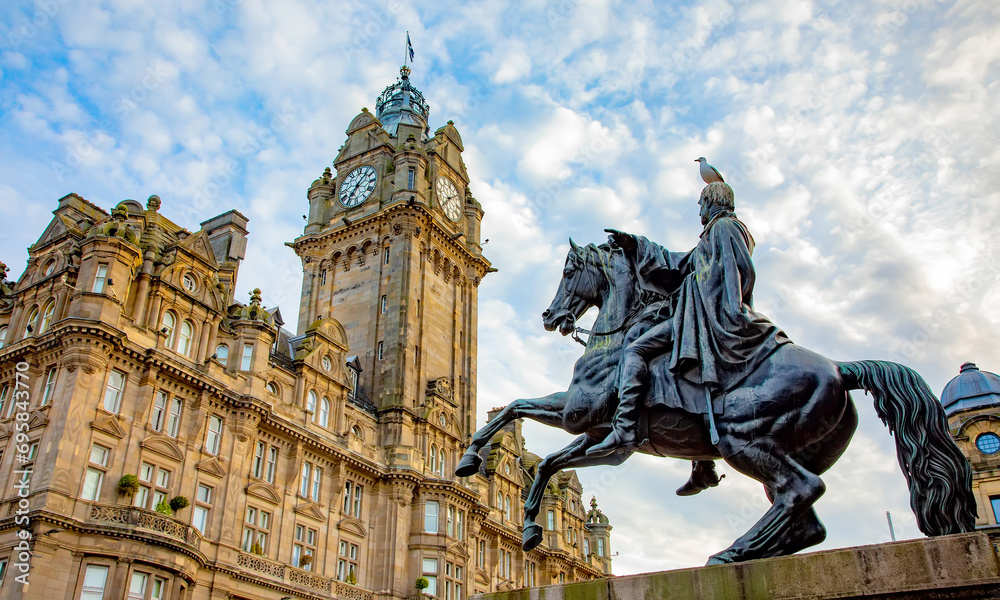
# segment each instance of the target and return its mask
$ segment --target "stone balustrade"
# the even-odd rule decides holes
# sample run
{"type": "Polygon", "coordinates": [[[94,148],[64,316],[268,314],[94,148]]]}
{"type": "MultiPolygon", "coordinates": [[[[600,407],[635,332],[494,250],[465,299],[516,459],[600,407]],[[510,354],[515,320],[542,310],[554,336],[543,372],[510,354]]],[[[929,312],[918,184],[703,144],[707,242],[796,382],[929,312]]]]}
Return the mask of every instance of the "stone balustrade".
{"type": "Polygon", "coordinates": [[[257,555],[241,553],[237,561],[239,566],[291,584],[319,592],[323,595],[339,600],[373,600],[375,594],[368,590],[307,571],[269,560],[257,555]]]}
{"type": "Polygon", "coordinates": [[[100,504],[93,504],[90,511],[89,520],[93,523],[109,524],[157,533],[172,538],[197,549],[200,545],[202,537],[197,529],[170,516],[153,511],[131,506],[100,504]]]}

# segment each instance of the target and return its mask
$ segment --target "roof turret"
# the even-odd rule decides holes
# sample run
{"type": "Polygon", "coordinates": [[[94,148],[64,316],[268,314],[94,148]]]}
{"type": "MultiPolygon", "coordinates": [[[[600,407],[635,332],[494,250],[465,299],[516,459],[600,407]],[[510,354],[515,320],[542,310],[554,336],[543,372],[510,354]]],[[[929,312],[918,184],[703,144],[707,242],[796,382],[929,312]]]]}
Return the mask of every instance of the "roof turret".
{"type": "Polygon", "coordinates": [[[383,129],[393,137],[398,137],[398,125],[413,125],[419,127],[423,137],[426,138],[428,127],[429,107],[421,92],[414,87],[409,80],[410,69],[404,65],[400,70],[400,77],[397,82],[387,87],[379,97],[376,103],[376,117],[381,122],[383,129]]]}
{"type": "Polygon", "coordinates": [[[941,395],[941,401],[948,416],[960,411],[1000,405],[1000,376],[990,372],[982,371],[972,362],[967,362],[960,368],[960,374],[951,380],[945,387],[941,395]]]}

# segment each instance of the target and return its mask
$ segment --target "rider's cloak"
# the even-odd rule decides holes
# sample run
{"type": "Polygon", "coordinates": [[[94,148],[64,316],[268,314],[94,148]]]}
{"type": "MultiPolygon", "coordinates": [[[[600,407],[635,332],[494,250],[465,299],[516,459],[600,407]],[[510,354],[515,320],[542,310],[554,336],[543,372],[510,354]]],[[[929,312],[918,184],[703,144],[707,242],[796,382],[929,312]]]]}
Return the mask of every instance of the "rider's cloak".
{"type": "Polygon", "coordinates": [[[690,384],[708,384],[716,394],[733,389],[782,344],[791,342],[782,330],[752,308],[755,271],[751,257],[755,241],[733,212],[721,212],[707,224],[696,247],[687,253],[671,252],[641,236],[635,236],[635,272],[641,288],[665,295],[673,293],[677,299],[672,319],[674,344],[668,360],[669,371],[683,380],[676,393],[682,398],[663,398],[674,394],[655,384],[660,394],[651,394],[650,402],[665,402],[676,406],[677,401],[696,412],[705,412],[703,395],[691,393],[690,384]]]}

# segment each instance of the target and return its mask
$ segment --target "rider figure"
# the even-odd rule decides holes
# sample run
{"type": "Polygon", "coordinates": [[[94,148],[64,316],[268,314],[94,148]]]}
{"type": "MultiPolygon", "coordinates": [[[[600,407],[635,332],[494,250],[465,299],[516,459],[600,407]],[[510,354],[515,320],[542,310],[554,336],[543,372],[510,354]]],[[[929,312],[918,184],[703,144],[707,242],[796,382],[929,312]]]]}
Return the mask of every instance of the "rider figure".
{"type": "MultiPolygon", "coordinates": [[[[780,330],[764,317],[751,309],[755,274],[751,258],[754,242],[744,224],[735,216],[733,191],[726,183],[716,182],[704,187],[699,200],[701,221],[704,227],[699,244],[688,253],[671,252],[642,237],[608,229],[611,246],[622,249],[632,264],[641,288],[664,296],[677,294],[674,316],[658,302],[651,305],[627,334],[620,365],[619,404],[612,422],[613,429],[603,441],[588,450],[588,456],[604,456],[619,450],[630,451],[638,447],[637,430],[638,414],[649,387],[649,361],[662,354],[669,354],[669,369],[672,375],[709,389],[714,396],[730,389],[741,381],[781,344],[789,341],[780,330]]],[[[691,480],[677,492],[682,495],[694,494],[719,482],[712,461],[695,462],[691,480]]]]}

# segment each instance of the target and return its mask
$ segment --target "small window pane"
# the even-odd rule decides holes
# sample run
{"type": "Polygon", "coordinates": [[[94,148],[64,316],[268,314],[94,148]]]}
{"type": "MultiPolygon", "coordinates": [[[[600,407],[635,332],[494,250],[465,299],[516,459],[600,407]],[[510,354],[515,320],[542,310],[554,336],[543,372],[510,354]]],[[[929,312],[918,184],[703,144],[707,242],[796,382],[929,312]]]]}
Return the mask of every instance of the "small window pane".
{"type": "Polygon", "coordinates": [[[108,269],[108,265],[104,264],[98,265],[92,290],[93,293],[103,293],[108,269]]]}
{"type": "Polygon", "coordinates": [[[251,369],[252,364],[253,348],[253,344],[244,344],[241,365],[241,370],[247,371],[251,369]]]}
{"type": "Polygon", "coordinates": [[[125,374],[117,370],[112,370],[109,376],[103,405],[105,410],[112,413],[118,413],[124,385],[125,381],[125,374]]]}
{"type": "Polygon", "coordinates": [[[438,533],[438,522],[439,506],[437,501],[427,501],[425,505],[425,532],[430,533],[438,533]]]}
{"type": "Polygon", "coordinates": [[[81,600],[103,600],[104,592],[110,567],[101,565],[87,565],[81,596],[81,600]]]}
{"type": "Polygon", "coordinates": [[[984,454],[990,455],[995,454],[1000,450],[1000,436],[991,432],[980,434],[976,439],[976,447],[984,454]]]}
{"type": "Polygon", "coordinates": [[[92,448],[89,459],[91,463],[97,464],[103,466],[107,466],[107,460],[110,450],[110,449],[100,445],[95,444],[92,448]]]}

